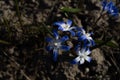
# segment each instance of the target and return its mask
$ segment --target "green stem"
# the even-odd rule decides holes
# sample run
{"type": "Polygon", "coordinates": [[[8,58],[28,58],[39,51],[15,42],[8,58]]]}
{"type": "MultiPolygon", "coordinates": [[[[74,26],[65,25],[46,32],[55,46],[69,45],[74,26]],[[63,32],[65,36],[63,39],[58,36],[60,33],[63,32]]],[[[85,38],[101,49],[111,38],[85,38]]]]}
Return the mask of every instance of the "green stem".
{"type": "Polygon", "coordinates": [[[49,34],[50,32],[50,35],[53,35],[51,31],[46,27],[45,23],[41,23],[43,24],[43,28],[48,31],[49,34]]]}
{"type": "Polygon", "coordinates": [[[96,25],[98,22],[102,17],[102,16],[106,14],[107,13],[103,14],[103,11],[105,10],[102,10],[99,17],[97,19],[92,26],[96,26],[96,25]]]}
{"type": "Polygon", "coordinates": [[[3,17],[4,25],[9,28],[8,20],[3,17]]]}
{"type": "Polygon", "coordinates": [[[19,3],[18,5],[18,0],[15,0],[16,12],[17,15],[19,20],[20,26],[24,26],[22,24],[21,15],[19,9],[19,5],[18,7],[19,3]]]}
{"type": "Polygon", "coordinates": [[[6,28],[9,33],[9,36],[11,31],[10,30],[10,26],[7,19],[3,17],[3,22],[4,20],[3,24],[4,22],[5,27],[8,27],[6,28]]]}

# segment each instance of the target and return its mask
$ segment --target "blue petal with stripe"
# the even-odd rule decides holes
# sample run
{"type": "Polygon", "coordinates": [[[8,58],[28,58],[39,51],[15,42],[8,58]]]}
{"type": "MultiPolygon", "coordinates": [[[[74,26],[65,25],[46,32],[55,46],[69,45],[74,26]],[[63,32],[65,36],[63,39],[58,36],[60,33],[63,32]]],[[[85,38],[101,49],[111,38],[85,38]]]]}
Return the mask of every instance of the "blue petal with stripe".
{"type": "Polygon", "coordinates": [[[93,59],[92,58],[88,56],[84,59],[89,62],[93,59]]]}
{"type": "Polygon", "coordinates": [[[54,25],[58,26],[58,30],[63,30],[62,25],[63,24],[64,24],[66,23],[62,22],[58,21],[60,22],[56,22],[52,25],[54,25]]]}
{"type": "Polygon", "coordinates": [[[59,40],[62,42],[64,42],[70,38],[66,35],[64,36],[59,40]]]}
{"type": "Polygon", "coordinates": [[[84,31],[83,27],[77,27],[77,30],[82,31],[84,31]]]}
{"type": "Polygon", "coordinates": [[[103,0],[102,3],[103,8],[107,5],[107,1],[105,0],[103,0]]]}
{"type": "Polygon", "coordinates": [[[79,37],[78,38],[79,41],[86,40],[87,39],[85,35],[83,35],[79,37]]]}
{"type": "Polygon", "coordinates": [[[94,40],[90,40],[91,45],[94,46],[95,46],[95,44],[94,40]]]}
{"type": "Polygon", "coordinates": [[[73,60],[69,63],[74,64],[76,64],[79,63],[74,60],[73,60]]]}
{"type": "Polygon", "coordinates": [[[69,31],[73,37],[74,35],[75,37],[75,32],[71,30],[69,31]]]}
{"type": "Polygon", "coordinates": [[[113,2],[109,2],[105,5],[104,10],[111,10],[109,9],[113,6],[113,2]]]}
{"type": "Polygon", "coordinates": [[[61,49],[65,51],[69,51],[70,50],[70,46],[63,45],[62,44],[61,49]]]}
{"type": "Polygon", "coordinates": [[[54,48],[51,46],[47,46],[46,49],[48,51],[50,51],[54,48]]]}
{"type": "Polygon", "coordinates": [[[60,21],[56,22],[52,25],[55,25],[59,27],[63,24],[65,23],[63,22],[60,21]]]}
{"type": "Polygon", "coordinates": [[[59,26],[58,29],[59,30],[63,31],[64,30],[63,27],[59,26]]]}
{"type": "Polygon", "coordinates": [[[59,36],[57,30],[53,30],[53,36],[56,38],[59,36]]]}
{"type": "Polygon", "coordinates": [[[72,25],[72,21],[71,20],[67,20],[67,25],[68,23],[69,27],[72,25]]]}
{"type": "Polygon", "coordinates": [[[84,46],[95,46],[95,44],[94,40],[86,40],[88,39],[84,40],[84,46]]]}
{"type": "Polygon", "coordinates": [[[76,34],[77,36],[81,36],[83,33],[80,31],[79,30],[76,34]]]}
{"type": "Polygon", "coordinates": [[[56,61],[57,61],[58,54],[58,50],[54,49],[53,52],[53,60],[56,61]]]}
{"type": "Polygon", "coordinates": [[[79,43],[78,45],[76,45],[74,49],[75,49],[76,52],[80,47],[79,43]]]}
{"type": "Polygon", "coordinates": [[[78,64],[76,63],[80,62],[80,57],[77,57],[70,62],[73,64],[78,64]]]}
{"type": "Polygon", "coordinates": [[[51,42],[53,39],[49,37],[46,37],[45,40],[47,42],[51,42]]]}

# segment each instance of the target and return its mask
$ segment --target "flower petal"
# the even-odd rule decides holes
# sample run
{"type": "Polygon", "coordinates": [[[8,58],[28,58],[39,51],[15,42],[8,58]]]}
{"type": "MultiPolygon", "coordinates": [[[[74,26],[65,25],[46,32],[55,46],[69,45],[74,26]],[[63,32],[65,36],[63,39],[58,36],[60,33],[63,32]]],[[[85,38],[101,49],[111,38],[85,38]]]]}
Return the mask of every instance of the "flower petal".
{"type": "Polygon", "coordinates": [[[82,56],[83,54],[79,49],[76,53],[77,55],[82,56]]]}
{"type": "Polygon", "coordinates": [[[78,38],[79,41],[86,40],[87,39],[86,36],[87,35],[83,35],[79,37],[78,38]]]}
{"type": "Polygon", "coordinates": [[[62,22],[58,21],[60,22],[56,22],[53,24],[58,26],[58,30],[64,31],[64,27],[62,27],[66,25],[65,22],[62,22]]]}
{"type": "Polygon", "coordinates": [[[60,27],[59,25],[58,30],[64,31],[63,27],[61,25],[60,27]]]}
{"type": "Polygon", "coordinates": [[[87,56],[84,57],[86,61],[90,62],[92,59],[91,57],[87,56]]]}
{"type": "Polygon", "coordinates": [[[88,48],[87,51],[86,50],[84,54],[86,55],[89,55],[91,52],[88,48]]]}
{"type": "Polygon", "coordinates": [[[90,40],[91,46],[95,46],[95,44],[94,40],[90,40]]]}
{"type": "Polygon", "coordinates": [[[77,57],[74,59],[73,59],[71,63],[73,64],[77,64],[80,60],[80,57],[79,56],[77,57]]]}
{"type": "Polygon", "coordinates": [[[74,49],[76,50],[74,51],[78,51],[80,47],[79,43],[78,45],[76,45],[74,49]]]}
{"type": "Polygon", "coordinates": [[[66,35],[64,36],[59,40],[62,42],[63,42],[69,39],[70,38],[66,35]]]}
{"type": "Polygon", "coordinates": [[[80,58],[80,64],[83,64],[85,62],[84,58],[80,58]]]}
{"type": "Polygon", "coordinates": [[[57,31],[55,30],[53,30],[53,35],[57,40],[59,36],[57,31]]]}
{"type": "Polygon", "coordinates": [[[58,50],[56,49],[54,49],[53,52],[53,60],[56,61],[57,61],[58,54],[58,50]]]}
{"type": "Polygon", "coordinates": [[[87,34],[91,35],[90,36],[94,34],[95,33],[91,32],[87,34]]]}
{"type": "Polygon", "coordinates": [[[103,8],[107,5],[107,1],[105,0],[103,0],[102,3],[103,8]]]}
{"type": "Polygon", "coordinates": [[[66,24],[63,22],[59,21],[57,22],[56,22],[52,25],[55,25],[59,27],[61,27],[62,24],[66,24]]]}
{"type": "Polygon", "coordinates": [[[67,25],[70,27],[72,25],[72,21],[71,20],[67,20],[67,25]]]}
{"type": "Polygon", "coordinates": [[[74,35],[75,37],[75,32],[71,30],[69,31],[73,37],[74,35]]]}
{"type": "Polygon", "coordinates": [[[63,45],[62,44],[61,49],[65,51],[69,51],[70,50],[70,46],[63,45]]]}
{"type": "Polygon", "coordinates": [[[46,37],[45,40],[47,42],[51,42],[52,40],[52,38],[48,37],[46,37]]]}
{"type": "Polygon", "coordinates": [[[82,33],[83,34],[85,34],[86,33],[84,29],[81,27],[80,30],[82,33]]]}
{"type": "Polygon", "coordinates": [[[54,48],[51,46],[47,46],[46,49],[48,51],[50,51],[54,48]]]}
{"type": "Polygon", "coordinates": [[[84,54],[87,48],[85,47],[83,47],[80,52],[82,53],[80,54],[84,54]]]}
{"type": "Polygon", "coordinates": [[[89,43],[87,39],[85,39],[84,42],[83,47],[89,46],[89,43]]]}
{"type": "Polygon", "coordinates": [[[84,42],[84,47],[89,46],[87,47],[94,46],[95,46],[95,43],[93,39],[89,40],[90,39],[85,39],[84,42]]]}
{"type": "Polygon", "coordinates": [[[104,9],[108,11],[109,11],[112,6],[113,6],[113,2],[111,1],[108,3],[107,4],[104,9]]]}
{"type": "Polygon", "coordinates": [[[70,26],[69,30],[74,30],[72,29],[77,30],[77,27],[75,26],[71,27],[70,26]]]}
{"type": "Polygon", "coordinates": [[[81,30],[80,32],[79,30],[76,34],[77,36],[81,36],[82,34],[81,30]]]}

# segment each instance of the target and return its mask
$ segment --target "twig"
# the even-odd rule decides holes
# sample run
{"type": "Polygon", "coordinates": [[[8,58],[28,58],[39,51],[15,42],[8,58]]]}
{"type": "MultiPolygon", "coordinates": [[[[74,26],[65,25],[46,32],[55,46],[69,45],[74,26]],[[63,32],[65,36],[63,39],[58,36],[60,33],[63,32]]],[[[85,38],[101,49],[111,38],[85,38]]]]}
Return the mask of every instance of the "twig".
{"type": "Polygon", "coordinates": [[[112,57],[110,57],[111,60],[115,66],[119,73],[120,75],[120,69],[117,65],[115,61],[116,61],[116,60],[112,53],[111,52],[112,57]]]}
{"type": "Polygon", "coordinates": [[[104,10],[102,8],[102,10],[99,17],[97,19],[92,26],[96,26],[97,22],[102,18],[102,16],[106,14],[107,13],[102,14],[104,10]]]}

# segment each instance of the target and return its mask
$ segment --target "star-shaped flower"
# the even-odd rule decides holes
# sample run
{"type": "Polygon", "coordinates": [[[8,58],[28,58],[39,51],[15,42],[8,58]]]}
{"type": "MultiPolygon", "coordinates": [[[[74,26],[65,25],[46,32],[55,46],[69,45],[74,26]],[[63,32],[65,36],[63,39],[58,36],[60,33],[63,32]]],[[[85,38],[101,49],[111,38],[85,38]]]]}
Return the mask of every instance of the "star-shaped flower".
{"type": "Polygon", "coordinates": [[[89,57],[89,55],[91,52],[89,49],[83,48],[81,50],[77,50],[76,53],[78,55],[74,60],[73,58],[72,64],[78,64],[76,63],[81,64],[82,64],[86,61],[85,60],[89,62],[91,61],[91,57],[89,57]]]}
{"type": "Polygon", "coordinates": [[[62,43],[63,43],[70,38],[68,36],[64,36],[60,38],[60,37],[57,32],[58,31],[54,31],[53,34],[55,38],[52,38],[48,37],[47,36],[46,41],[49,42],[48,46],[47,47],[48,52],[49,51],[53,50],[53,58],[55,62],[57,60],[58,52],[59,50],[63,50],[66,51],[70,50],[70,47],[65,45],[62,45],[62,43]]]}
{"type": "Polygon", "coordinates": [[[79,31],[77,32],[78,40],[80,41],[84,41],[84,45],[87,46],[94,46],[95,44],[95,43],[91,36],[93,33],[92,32],[90,33],[86,33],[84,29],[83,28],[79,28],[79,31]]]}
{"type": "Polygon", "coordinates": [[[102,1],[103,10],[107,11],[107,12],[113,16],[118,16],[118,12],[119,12],[117,8],[112,1],[108,2],[105,0],[102,1]]]}
{"type": "Polygon", "coordinates": [[[54,23],[54,25],[58,26],[58,30],[65,31],[69,31],[73,37],[74,35],[75,37],[75,32],[72,30],[77,28],[75,27],[71,27],[72,23],[72,21],[71,20],[67,20],[67,22],[65,22],[59,21],[54,23]]]}

